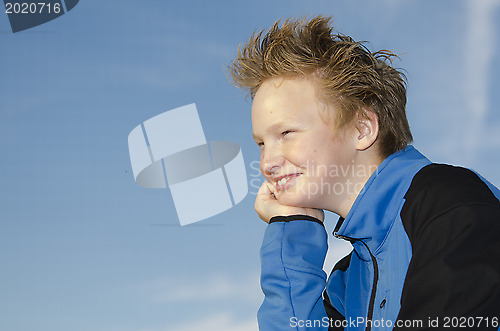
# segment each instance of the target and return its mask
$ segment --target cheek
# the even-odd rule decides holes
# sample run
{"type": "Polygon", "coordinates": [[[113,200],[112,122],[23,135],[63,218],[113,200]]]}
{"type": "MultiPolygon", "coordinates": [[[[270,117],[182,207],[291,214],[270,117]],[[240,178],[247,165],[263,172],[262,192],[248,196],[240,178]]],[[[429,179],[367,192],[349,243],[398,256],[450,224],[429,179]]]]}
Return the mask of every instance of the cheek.
{"type": "Polygon", "coordinates": [[[294,148],[288,151],[285,156],[287,161],[292,164],[301,168],[306,169],[310,167],[314,162],[314,157],[316,153],[312,153],[310,147],[306,146],[294,146],[294,148]]]}
{"type": "Polygon", "coordinates": [[[288,155],[290,160],[304,168],[311,168],[320,165],[324,165],[331,154],[336,152],[330,148],[325,148],[326,140],[324,141],[317,139],[305,139],[305,140],[296,142],[293,147],[293,149],[290,149],[288,155]]]}

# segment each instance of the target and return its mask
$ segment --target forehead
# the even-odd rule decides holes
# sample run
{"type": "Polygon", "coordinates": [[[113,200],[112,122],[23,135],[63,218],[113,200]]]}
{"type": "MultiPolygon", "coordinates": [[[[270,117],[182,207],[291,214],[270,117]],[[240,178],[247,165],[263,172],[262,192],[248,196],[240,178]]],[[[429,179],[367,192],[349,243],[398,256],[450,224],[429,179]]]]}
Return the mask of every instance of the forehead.
{"type": "Polygon", "coordinates": [[[291,115],[299,115],[301,114],[310,115],[311,110],[316,110],[318,101],[316,97],[316,89],[313,83],[309,80],[301,78],[286,79],[284,78],[272,78],[264,81],[258,90],[254,98],[252,106],[252,117],[258,117],[262,115],[277,115],[282,112],[291,115]]]}
{"type": "Polygon", "coordinates": [[[324,114],[328,107],[324,103],[320,102],[317,96],[317,89],[312,79],[301,78],[271,78],[264,81],[258,90],[254,98],[252,106],[252,123],[254,135],[258,135],[262,129],[275,125],[279,122],[288,122],[292,121],[310,123],[319,121],[324,122],[324,114]]]}

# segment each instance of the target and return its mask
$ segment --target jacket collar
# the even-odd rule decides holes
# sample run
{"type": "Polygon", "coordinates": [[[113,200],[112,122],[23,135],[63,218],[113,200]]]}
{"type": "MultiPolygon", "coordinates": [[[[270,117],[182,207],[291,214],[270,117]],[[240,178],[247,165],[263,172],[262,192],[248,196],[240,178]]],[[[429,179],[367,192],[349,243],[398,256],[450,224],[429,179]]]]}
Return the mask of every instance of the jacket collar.
{"type": "Polygon", "coordinates": [[[354,240],[363,240],[369,247],[371,251],[375,252],[382,242],[397,216],[404,202],[404,197],[415,174],[422,168],[431,162],[417,150],[411,145],[387,157],[370,177],[359,194],[345,219],[340,218],[333,233],[338,236],[350,238],[354,240]]]}

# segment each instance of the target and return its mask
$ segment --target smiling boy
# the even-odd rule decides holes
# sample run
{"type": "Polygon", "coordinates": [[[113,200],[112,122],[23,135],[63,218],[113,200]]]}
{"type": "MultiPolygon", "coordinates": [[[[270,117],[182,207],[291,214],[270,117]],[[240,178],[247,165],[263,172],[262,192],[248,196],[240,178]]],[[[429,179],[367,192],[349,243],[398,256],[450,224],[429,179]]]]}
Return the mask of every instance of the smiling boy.
{"type": "Polygon", "coordinates": [[[261,171],[268,181],[261,187],[256,206],[260,217],[267,221],[279,211],[280,216],[291,212],[296,214],[298,210],[287,206],[308,207],[301,212],[323,219],[322,209],[335,210],[337,214],[345,217],[356,197],[371,173],[367,171],[350,171],[355,167],[375,170],[382,160],[377,149],[368,147],[373,145],[378,133],[377,117],[372,113],[366,118],[358,118],[358,127],[347,127],[342,134],[333,131],[331,121],[323,119],[329,112],[335,113],[334,107],[323,103],[318,99],[314,82],[310,79],[300,77],[286,78],[270,78],[263,82],[255,96],[252,108],[252,122],[254,130],[254,138],[261,150],[261,171]]]}
{"type": "Polygon", "coordinates": [[[267,33],[254,34],[238,54],[231,67],[232,78],[239,86],[248,88],[253,99],[252,120],[254,138],[261,150],[260,170],[266,179],[257,194],[255,208],[260,218],[268,223],[261,251],[262,269],[261,283],[265,298],[258,314],[260,330],[366,330],[392,330],[410,326],[414,329],[455,327],[464,318],[469,328],[498,330],[500,313],[500,191],[470,170],[432,163],[409,144],[412,138],[405,111],[406,93],[404,76],[387,62],[394,55],[387,51],[373,53],[347,36],[333,35],[329,18],[317,17],[309,20],[286,20],[282,25],[277,21],[267,33]],[[324,209],[340,215],[334,234],[352,244],[353,252],[338,262],[328,278],[322,269],[327,248],[327,236],[323,225],[324,209]]]}

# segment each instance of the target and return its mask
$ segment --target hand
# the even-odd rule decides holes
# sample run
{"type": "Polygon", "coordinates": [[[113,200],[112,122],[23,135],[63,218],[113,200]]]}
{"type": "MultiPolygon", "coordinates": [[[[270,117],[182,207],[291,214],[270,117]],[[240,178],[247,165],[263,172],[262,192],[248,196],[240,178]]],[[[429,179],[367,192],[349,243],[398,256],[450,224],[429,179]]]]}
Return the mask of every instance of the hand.
{"type": "Polygon", "coordinates": [[[272,217],[277,216],[302,215],[306,215],[314,217],[318,219],[322,222],[324,221],[324,214],[323,210],[319,209],[299,207],[283,205],[276,199],[276,187],[268,181],[265,181],[261,186],[257,194],[255,205],[255,209],[261,219],[268,223],[272,217]]]}

